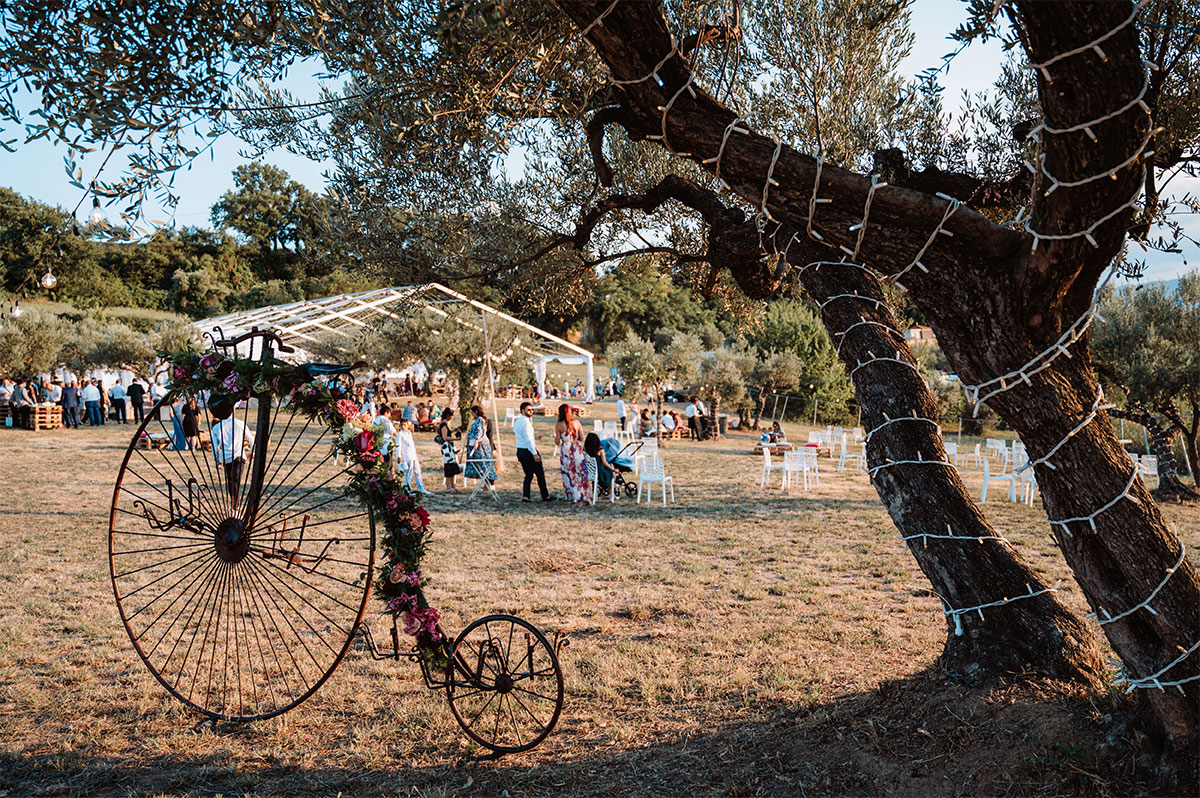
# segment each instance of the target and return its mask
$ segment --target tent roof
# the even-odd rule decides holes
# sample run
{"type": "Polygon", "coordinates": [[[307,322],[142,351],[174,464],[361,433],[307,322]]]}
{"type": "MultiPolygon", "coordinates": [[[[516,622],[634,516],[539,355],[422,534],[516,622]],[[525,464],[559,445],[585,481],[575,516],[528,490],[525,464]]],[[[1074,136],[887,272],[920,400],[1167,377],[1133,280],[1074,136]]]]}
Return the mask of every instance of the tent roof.
{"type": "Polygon", "coordinates": [[[254,328],[276,331],[287,344],[296,348],[301,359],[307,356],[306,350],[317,342],[329,342],[339,336],[349,336],[387,318],[395,318],[410,305],[423,307],[444,316],[452,309],[473,307],[481,314],[506,321],[524,330],[517,346],[529,360],[560,355],[576,355],[592,359],[592,353],[565,340],[452,290],[438,282],[424,285],[386,288],[246,310],[194,322],[194,326],[203,333],[214,332],[218,327],[226,337],[235,337],[254,328]]]}

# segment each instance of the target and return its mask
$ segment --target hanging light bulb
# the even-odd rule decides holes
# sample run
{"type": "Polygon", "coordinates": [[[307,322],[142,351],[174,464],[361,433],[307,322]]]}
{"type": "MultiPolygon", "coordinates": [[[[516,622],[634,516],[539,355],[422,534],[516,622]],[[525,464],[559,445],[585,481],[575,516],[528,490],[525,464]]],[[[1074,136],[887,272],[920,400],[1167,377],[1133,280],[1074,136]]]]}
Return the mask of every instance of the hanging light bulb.
{"type": "Polygon", "coordinates": [[[99,197],[93,197],[93,210],[89,213],[88,220],[89,223],[96,226],[104,225],[107,221],[107,217],[100,205],[99,197]]]}
{"type": "Polygon", "coordinates": [[[48,290],[55,288],[59,280],[54,276],[49,268],[48,268],[46,273],[41,277],[41,285],[48,290]]]}
{"type": "Polygon", "coordinates": [[[15,301],[10,313],[13,318],[20,318],[24,313],[24,311],[19,304],[19,301],[15,301]]]}

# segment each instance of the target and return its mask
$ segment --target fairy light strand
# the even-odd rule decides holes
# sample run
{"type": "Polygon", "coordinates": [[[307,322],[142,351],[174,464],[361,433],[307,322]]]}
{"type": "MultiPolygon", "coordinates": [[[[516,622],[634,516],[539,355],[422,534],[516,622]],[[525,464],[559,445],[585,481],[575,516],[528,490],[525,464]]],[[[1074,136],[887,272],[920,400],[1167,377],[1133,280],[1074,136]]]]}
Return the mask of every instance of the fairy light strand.
{"type": "Polygon", "coordinates": [[[1028,69],[1035,69],[1041,71],[1047,82],[1053,82],[1047,68],[1052,65],[1069,57],[1091,50],[1103,60],[1107,61],[1107,56],[1099,46],[1106,41],[1134,22],[1141,10],[1150,0],[1139,0],[1132,13],[1127,19],[1096,39],[1086,44],[1059,54],[1043,62],[1035,64],[1031,63],[1024,66],[1028,69]]]}
{"type": "Polygon", "coordinates": [[[1104,394],[1102,386],[1098,395],[1090,410],[1084,419],[1042,457],[1027,462],[1014,471],[1014,474],[1022,472],[1040,465],[1045,465],[1052,470],[1058,467],[1054,464],[1049,459],[1072,438],[1093,422],[1099,415],[1100,411],[1110,409],[1116,406],[1104,402],[1104,394]]]}
{"type": "Polygon", "coordinates": [[[1140,470],[1135,467],[1131,476],[1124,489],[1113,499],[1089,515],[1063,519],[1049,519],[1050,525],[1060,526],[1065,534],[1072,535],[1068,525],[1074,523],[1087,522],[1092,531],[1096,531],[1095,518],[1117,504],[1125,498],[1136,504],[1141,504],[1140,500],[1129,494],[1140,476],[1140,470]]]}
{"type": "Polygon", "coordinates": [[[1103,626],[1120,620],[1144,609],[1157,616],[1157,612],[1150,604],[1166,585],[1170,579],[1183,563],[1185,555],[1185,548],[1181,543],[1179,557],[1174,566],[1166,569],[1166,574],[1162,580],[1143,601],[1123,612],[1114,616],[1101,606],[1096,613],[1088,613],[1087,618],[1096,618],[1099,625],[1103,626]],[[1103,611],[1103,617],[1099,616],[1103,611]]]}
{"type": "Polygon", "coordinates": [[[1182,685],[1195,681],[1200,680],[1200,674],[1176,680],[1166,681],[1161,680],[1162,675],[1187,659],[1200,648],[1200,639],[1189,648],[1184,651],[1180,646],[1181,654],[1160,670],[1149,676],[1141,678],[1133,678],[1123,666],[1122,673],[1111,683],[1114,685],[1127,684],[1126,693],[1131,692],[1135,689],[1154,688],[1161,690],[1171,687],[1178,689],[1180,693],[1184,693],[1182,685]]]}

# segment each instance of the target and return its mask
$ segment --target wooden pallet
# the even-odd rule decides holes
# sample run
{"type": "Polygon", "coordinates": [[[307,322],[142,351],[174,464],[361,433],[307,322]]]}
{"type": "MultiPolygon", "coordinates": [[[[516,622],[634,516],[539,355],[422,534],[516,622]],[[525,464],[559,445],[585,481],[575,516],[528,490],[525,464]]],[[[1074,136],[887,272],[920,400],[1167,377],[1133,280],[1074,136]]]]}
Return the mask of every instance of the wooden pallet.
{"type": "Polygon", "coordinates": [[[151,433],[145,436],[139,437],[137,444],[138,448],[145,449],[163,449],[168,448],[171,444],[171,437],[164,433],[151,433]]]}
{"type": "Polygon", "coordinates": [[[39,406],[19,408],[19,419],[21,427],[35,431],[50,430],[56,430],[62,428],[62,407],[55,405],[39,406]]]}
{"type": "Polygon", "coordinates": [[[787,442],[774,444],[764,444],[760,442],[755,444],[754,450],[754,454],[761,455],[764,449],[769,449],[773,455],[779,455],[785,452],[794,450],[796,447],[792,444],[787,442]]]}

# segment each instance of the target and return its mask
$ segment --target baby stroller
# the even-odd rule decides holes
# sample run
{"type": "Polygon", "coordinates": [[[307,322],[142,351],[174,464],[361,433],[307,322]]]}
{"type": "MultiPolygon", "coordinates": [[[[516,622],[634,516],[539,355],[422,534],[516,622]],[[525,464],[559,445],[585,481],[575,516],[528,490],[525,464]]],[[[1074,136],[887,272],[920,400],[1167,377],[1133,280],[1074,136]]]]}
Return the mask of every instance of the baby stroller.
{"type": "Polygon", "coordinates": [[[634,457],[643,445],[642,441],[638,440],[629,443],[619,449],[615,454],[610,456],[606,453],[610,463],[615,469],[613,479],[617,487],[615,492],[619,494],[622,490],[628,496],[634,496],[637,492],[637,485],[625,479],[623,474],[634,472],[634,457]]]}

